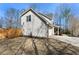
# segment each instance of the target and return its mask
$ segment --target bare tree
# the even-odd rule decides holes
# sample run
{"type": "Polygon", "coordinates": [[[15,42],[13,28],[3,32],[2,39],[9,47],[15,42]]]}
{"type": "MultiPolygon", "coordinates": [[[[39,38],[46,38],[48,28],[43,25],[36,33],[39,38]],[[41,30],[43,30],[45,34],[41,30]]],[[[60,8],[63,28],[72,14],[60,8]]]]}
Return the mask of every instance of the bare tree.
{"type": "Polygon", "coordinates": [[[78,36],[79,34],[79,30],[78,32],[79,28],[78,29],[79,25],[79,18],[72,15],[70,18],[69,23],[69,31],[71,32],[72,36],[75,35],[73,36],[78,36]]]}
{"type": "Polygon", "coordinates": [[[5,16],[6,22],[6,27],[8,28],[12,28],[10,27],[15,28],[19,28],[20,26],[20,15],[22,11],[23,10],[18,10],[14,8],[10,8],[6,10],[5,14],[6,18],[5,16]]]}
{"type": "Polygon", "coordinates": [[[3,21],[4,23],[3,18],[2,16],[0,19],[0,28],[4,27],[3,26],[3,21]]]}
{"type": "MultiPolygon", "coordinates": [[[[60,26],[61,29],[65,31],[64,32],[65,34],[68,30],[68,28],[69,24],[68,26],[69,22],[69,17],[72,15],[71,8],[67,6],[64,4],[60,4],[60,6],[58,6],[58,8],[55,14],[55,20],[57,25],[60,26]],[[57,13],[57,11],[58,11],[58,12],[57,13]]],[[[60,29],[60,34],[62,32],[60,29]]]]}
{"type": "Polygon", "coordinates": [[[33,4],[30,4],[29,8],[33,8],[31,9],[35,10],[37,9],[37,4],[31,3],[33,4]]]}
{"type": "Polygon", "coordinates": [[[16,10],[14,8],[10,8],[6,10],[5,14],[6,18],[5,16],[7,22],[6,23],[6,27],[9,28],[13,27],[15,25],[13,25],[15,17],[16,10]]]}
{"type": "Polygon", "coordinates": [[[69,18],[71,15],[71,9],[67,7],[64,7],[62,12],[62,16],[65,20],[65,29],[69,30],[68,29],[68,24],[69,18]]]}

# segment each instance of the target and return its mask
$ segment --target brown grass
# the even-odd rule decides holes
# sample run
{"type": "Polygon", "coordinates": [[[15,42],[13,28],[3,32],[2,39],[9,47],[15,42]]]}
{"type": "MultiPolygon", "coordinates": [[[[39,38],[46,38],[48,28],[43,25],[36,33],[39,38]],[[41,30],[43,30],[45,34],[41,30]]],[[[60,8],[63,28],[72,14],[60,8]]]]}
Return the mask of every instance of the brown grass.
{"type": "Polygon", "coordinates": [[[0,32],[0,39],[7,38],[12,38],[17,37],[21,35],[22,35],[22,33],[21,29],[15,29],[13,28],[3,29],[1,27],[0,32]]]}

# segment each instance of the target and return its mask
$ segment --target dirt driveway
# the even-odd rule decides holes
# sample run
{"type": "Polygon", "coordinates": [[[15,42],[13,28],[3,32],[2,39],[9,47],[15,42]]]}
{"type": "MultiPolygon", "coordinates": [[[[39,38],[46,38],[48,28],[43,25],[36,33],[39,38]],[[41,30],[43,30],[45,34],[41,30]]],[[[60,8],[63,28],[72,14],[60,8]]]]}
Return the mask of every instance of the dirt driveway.
{"type": "Polygon", "coordinates": [[[72,46],[71,44],[68,44],[59,40],[53,39],[47,39],[49,40],[42,38],[44,39],[40,38],[41,39],[35,38],[21,37],[16,37],[18,38],[8,39],[4,39],[0,40],[0,54],[3,55],[65,55],[66,53],[66,55],[70,54],[73,55],[71,54],[78,55],[79,53],[79,47],[72,46]]]}

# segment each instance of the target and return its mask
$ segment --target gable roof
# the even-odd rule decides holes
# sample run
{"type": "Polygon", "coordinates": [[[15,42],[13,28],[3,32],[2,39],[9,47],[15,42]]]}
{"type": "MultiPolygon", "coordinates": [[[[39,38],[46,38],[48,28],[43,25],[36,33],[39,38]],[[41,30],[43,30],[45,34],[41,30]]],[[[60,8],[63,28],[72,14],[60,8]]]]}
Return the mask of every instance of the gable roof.
{"type": "Polygon", "coordinates": [[[50,14],[47,14],[37,13],[49,19],[50,20],[52,20],[52,16],[54,15],[50,14]]]}
{"type": "Polygon", "coordinates": [[[51,27],[53,27],[53,25],[49,18],[42,14],[40,14],[36,12],[32,9],[30,9],[26,11],[21,14],[21,17],[27,13],[27,12],[31,11],[32,12],[39,18],[47,25],[51,27]],[[47,21],[45,18],[45,17],[49,19],[47,21]]]}

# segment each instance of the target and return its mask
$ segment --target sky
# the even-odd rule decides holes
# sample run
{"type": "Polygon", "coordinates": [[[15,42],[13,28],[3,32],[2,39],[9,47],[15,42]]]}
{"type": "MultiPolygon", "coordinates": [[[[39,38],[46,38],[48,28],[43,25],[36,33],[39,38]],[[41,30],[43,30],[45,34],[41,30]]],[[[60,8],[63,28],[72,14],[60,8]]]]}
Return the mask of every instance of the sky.
{"type": "MultiPolygon", "coordinates": [[[[77,3],[71,3],[67,4],[69,3],[64,4],[63,2],[63,4],[57,3],[36,3],[35,6],[36,4],[37,11],[41,12],[42,13],[48,13],[46,12],[55,14],[57,12],[58,14],[59,10],[59,7],[60,9],[61,5],[64,5],[66,7],[70,7],[71,9],[72,14],[76,16],[77,17],[79,17],[79,4],[77,3]]],[[[33,4],[29,3],[0,3],[0,17],[5,17],[5,13],[7,9],[12,8],[14,8],[18,10],[19,8],[19,10],[23,9],[27,9],[26,10],[32,5],[35,5],[32,3],[33,4]]],[[[64,23],[64,22],[65,21],[61,22],[64,23]]]]}
{"type": "MultiPolygon", "coordinates": [[[[24,9],[30,8],[28,7],[33,4],[29,3],[15,3],[17,4],[13,3],[4,3],[0,4],[0,17],[3,16],[4,16],[6,10],[10,8],[21,9],[19,10],[24,9]]],[[[45,4],[44,2],[44,4],[40,3],[42,4],[38,3],[36,4],[35,4],[37,9],[40,9],[37,11],[44,12],[54,12],[56,8],[58,5],[59,4],[48,4],[50,3],[45,4]]]]}
{"type": "MultiPolygon", "coordinates": [[[[28,9],[30,5],[33,5],[30,3],[0,3],[0,17],[3,17],[5,15],[5,11],[9,8],[13,8],[21,10],[22,9],[26,9],[27,11],[27,7],[28,9]]],[[[36,4],[35,4],[37,8],[38,11],[42,12],[46,12],[53,13],[58,12],[58,9],[61,4],[57,3],[38,3],[36,4]]],[[[73,14],[76,14],[74,15],[79,16],[79,4],[76,3],[72,4],[74,3],[70,4],[72,3],[68,4],[63,4],[67,6],[65,7],[70,7],[73,14]]]]}

